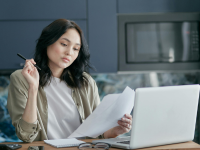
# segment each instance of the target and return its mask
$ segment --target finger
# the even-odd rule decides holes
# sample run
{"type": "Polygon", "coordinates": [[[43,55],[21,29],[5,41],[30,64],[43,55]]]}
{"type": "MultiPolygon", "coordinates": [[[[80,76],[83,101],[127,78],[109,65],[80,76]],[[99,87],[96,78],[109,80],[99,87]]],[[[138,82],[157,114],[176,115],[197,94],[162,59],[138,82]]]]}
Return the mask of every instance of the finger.
{"type": "Polygon", "coordinates": [[[35,67],[31,61],[28,61],[27,64],[33,69],[35,67]]]}
{"type": "Polygon", "coordinates": [[[31,64],[30,64],[29,60],[26,60],[24,67],[22,70],[22,74],[25,75],[28,73],[30,73],[32,70],[31,64]]]}
{"type": "Polygon", "coordinates": [[[35,59],[30,59],[31,63],[35,64],[37,63],[33,60],[35,59]]]}
{"type": "Polygon", "coordinates": [[[121,129],[122,127],[124,131],[127,132],[129,131],[129,129],[121,125],[120,124],[121,129]]]}
{"type": "Polygon", "coordinates": [[[127,118],[132,120],[132,115],[128,114],[123,115],[127,118]]]}
{"type": "Polygon", "coordinates": [[[119,120],[118,123],[118,124],[123,126],[127,128],[130,128],[131,124],[123,122],[124,121],[119,120]]]}
{"type": "Polygon", "coordinates": [[[24,66],[24,68],[27,68],[29,64],[29,61],[27,59],[24,66]]]}
{"type": "Polygon", "coordinates": [[[22,74],[25,75],[27,71],[26,72],[27,68],[26,70],[27,66],[25,64],[24,67],[22,70],[22,74]]]}
{"type": "Polygon", "coordinates": [[[130,132],[131,126],[132,125],[126,126],[122,124],[118,123],[120,127],[124,129],[127,133],[129,130],[130,132]]]}
{"type": "Polygon", "coordinates": [[[131,130],[132,126],[133,125],[129,125],[129,129],[131,130]]]}
{"type": "Polygon", "coordinates": [[[34,66],[34,70],[32,70],[38,72],[37,68],[34,66]]]}
{"type": "Polygon", "coordinates": [[[28,60],[26,60],[24,66],[25,68],[27,66],[28,60]]]}
{"type": "Polygon", "coordinates": [[[29,73],[30,68],[27,64],[23,69],[22,71],[24,75],[25,74],[29,73]]]}
{"type": "Polygon", "coordinates": [[[26,60],[25,63],[24,68],[28,66],[30,60],[26,60]]]}
{"type": "Polygon", "coordinates": [[[131,130],[132,126],[129,124],[125,126],[124,125],[120,125],[127,129],[130,130],[131,130]]]}
{"type": "Polygon", "coordinates": [[[26,62],[25,66],[27,63],[30,63],[33,68],[35,66],[32,64],[36,64],[34,60],[32,59],[27,59],[26,62]]]}
{"type": "Polygon", "coordinates": [[[30,73],[32,70],[32,66],[29,64],[27,64],[27,65],[24,70],[26,70],[24,71],[30,73]]]}
{"type": "Polygon", "coordinates": [[[26,65],[25,66],[24,71],[30,73],[32,71],[33,71],[34,66],[33,65],[31,62],[27,61],[26,65]]]}
{"type": "Polygon", "coordinates": [[[132,120],[130,119],[124,118],[120,119],[123,120],[121,121],[129,124],[132,124],[132,120]]]}
{"type": "Polygon", "coordinates": [[[27,67],[26,63],[23,68],[26,68],[27,67]]]}

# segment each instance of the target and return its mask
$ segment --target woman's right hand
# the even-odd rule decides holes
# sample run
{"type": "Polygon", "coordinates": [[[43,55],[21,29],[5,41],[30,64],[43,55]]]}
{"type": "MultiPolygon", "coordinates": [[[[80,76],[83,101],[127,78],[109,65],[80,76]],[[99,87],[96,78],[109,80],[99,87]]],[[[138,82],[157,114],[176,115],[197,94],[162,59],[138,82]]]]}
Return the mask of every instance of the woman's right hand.
{"type": "Polygon", "coordinates": [[[30,88],[30,86],[38,88],[39,84],[39,74],[37,70],[37,68],[32,64],[36,64],[36,62],[32,59],[28,59],[30,60],[26,60],[24,67],[22,71],[22,75],[24,76],[27,81],[29,85],[30,88]]]}

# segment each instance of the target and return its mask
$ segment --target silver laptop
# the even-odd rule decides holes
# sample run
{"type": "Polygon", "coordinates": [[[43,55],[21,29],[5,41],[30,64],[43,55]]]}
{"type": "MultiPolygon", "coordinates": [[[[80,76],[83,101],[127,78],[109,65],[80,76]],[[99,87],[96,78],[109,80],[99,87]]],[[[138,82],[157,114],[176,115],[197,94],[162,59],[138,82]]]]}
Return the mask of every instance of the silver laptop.
{"type": "Polygon", "coordinates": [[[180,86],[154,87],[148,88],[140,88],[136,89],[133,113],[132,127],[131,134],[129,137],[98,140],[93,140],[92,143],[103,142],[110,143],[112,147],[116,147],[126,149],[132,149],[148,147],[170,144],[184,142],[193,140],[194,136],[196,119],[198,103],[200,86],[198,85],[182,85],[180,86]]]}

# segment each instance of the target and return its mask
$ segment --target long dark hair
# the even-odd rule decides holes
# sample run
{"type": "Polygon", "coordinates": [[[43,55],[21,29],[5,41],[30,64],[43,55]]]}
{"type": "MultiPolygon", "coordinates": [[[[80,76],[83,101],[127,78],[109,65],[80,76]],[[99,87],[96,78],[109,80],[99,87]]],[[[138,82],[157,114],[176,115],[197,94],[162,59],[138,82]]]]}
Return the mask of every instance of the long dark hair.
{"type": "Polygon", "coordinates": [[[87,72],[88,68],[92,68],[89,63],[90,54],[89,53],[87,44],[82,31],[78,25],[74,22],[69,20],[63,19],[57,19],[46,27],[43,30],[38,40],[37,39],[36,51],[35,49],[34,59],[36,63],[41,69],[39,72],[40,77],[39,82],[40,86],[44,87],[46,84],[50,83],[52,75],[52,73],[48,65],[47,47],[57,41],[67,30],[72,28],[77,30],[80,36],[81,40],[81,47],[77,58],[76,59],[69,67],[65,68],[60,78],[60,79],[65,81],[69,86],[79,88],[84,84],[84,81],[83,72],[87,72]]]}

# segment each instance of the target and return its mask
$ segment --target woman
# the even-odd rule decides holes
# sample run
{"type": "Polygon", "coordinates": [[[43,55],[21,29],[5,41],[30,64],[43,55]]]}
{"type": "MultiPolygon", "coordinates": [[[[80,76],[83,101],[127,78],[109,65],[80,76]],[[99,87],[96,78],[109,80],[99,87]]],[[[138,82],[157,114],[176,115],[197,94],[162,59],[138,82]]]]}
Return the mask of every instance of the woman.
{"type": "MultiPolygon", "coordinates": [[[[81,30],[78,25],[71,21],[64,19],[58,19],[51,23],[51,24],[44,28],[37,42],[34,59],[26,60],[23,70],[18,70],[13,73],[10,78],[10,83],[8,97],[8,109],[14,126],[15,126],[17,135],[22,141],[29,142],[48,139],[52,139],[67,138],[94,110],[100,102],[98,93],[98,89],[95,82],[92,78],[86,71],[90,67],[89,62],[89,56],[88,48],[81,30]],[[33,64],[37,64],[42,70],[38,72],[33,64]]],[[[118,122],[119,126],[113,128],[107,131],[98,138],[112,138],[130,131],[131,127],[131,115],[127,114],[118,122]]]]}

